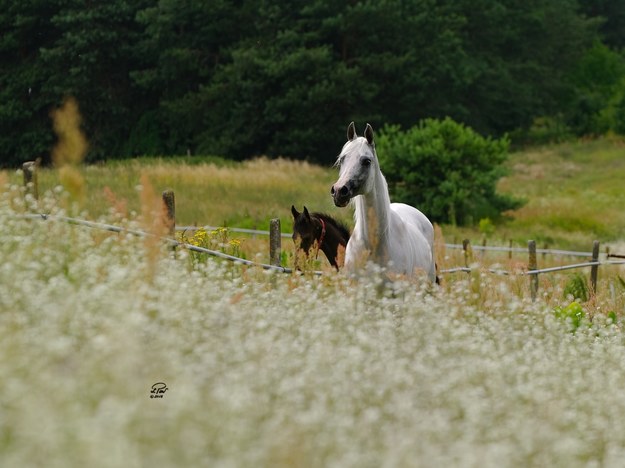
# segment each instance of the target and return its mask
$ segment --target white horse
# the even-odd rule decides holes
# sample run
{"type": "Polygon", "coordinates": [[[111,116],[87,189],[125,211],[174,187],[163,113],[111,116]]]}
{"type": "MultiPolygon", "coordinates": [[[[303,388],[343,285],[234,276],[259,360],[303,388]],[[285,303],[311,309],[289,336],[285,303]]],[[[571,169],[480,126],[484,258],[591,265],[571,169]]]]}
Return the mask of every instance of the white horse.
{"type": "Polygon", "coordinates": [[[391,203],[386,181],[380,169],[375,149],[372,128],[368,123],[363,137],[357,137],[353,121],[347,128],[347,140],[335,164],[340,167],[338,181],[330,188],[336,207],[344,207],[353,199],[355,226],[346,248],[345,261],[345,271],[353,273],[370,260],[383,267],[388,267],[389,271],[413,277],[421,270],[427,274],[430,281],[436,281],[436,268],[434,258],[434,232],[432,224],[425,215],[414,207],[401,203],[391,203]]]}

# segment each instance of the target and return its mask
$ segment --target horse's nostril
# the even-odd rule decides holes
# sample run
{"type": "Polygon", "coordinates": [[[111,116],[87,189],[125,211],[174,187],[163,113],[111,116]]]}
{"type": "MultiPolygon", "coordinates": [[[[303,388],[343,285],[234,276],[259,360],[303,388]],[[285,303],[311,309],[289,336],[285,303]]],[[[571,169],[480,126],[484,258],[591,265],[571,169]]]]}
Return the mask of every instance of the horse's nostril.
{"type": "Polygon", "coordinates": [[[342,196],[347,196],[349,193],[349,188],[348,190],[347,186],[344,186],[340,188],[339,193],[342,196]]]}
{"type": "Polygon", "coordinates": [[[330,191],[331,195],[334,195],[335,191],[335,190],[334,186],[332,186],[330,191]]]}

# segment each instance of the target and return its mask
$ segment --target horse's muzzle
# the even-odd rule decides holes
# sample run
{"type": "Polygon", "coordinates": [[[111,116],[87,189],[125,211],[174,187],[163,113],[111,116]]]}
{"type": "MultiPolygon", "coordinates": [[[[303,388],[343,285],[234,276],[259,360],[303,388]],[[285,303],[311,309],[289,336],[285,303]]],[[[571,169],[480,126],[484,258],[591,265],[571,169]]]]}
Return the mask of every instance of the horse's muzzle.
{"type": "Polygon", "coordinates": [[[351,190],[345,185],[338,187],[335,183],[332,187],[330,192],[333,198],[335,206],[340,207],[345,207],[349,202],[351,198],[351,190]]]}

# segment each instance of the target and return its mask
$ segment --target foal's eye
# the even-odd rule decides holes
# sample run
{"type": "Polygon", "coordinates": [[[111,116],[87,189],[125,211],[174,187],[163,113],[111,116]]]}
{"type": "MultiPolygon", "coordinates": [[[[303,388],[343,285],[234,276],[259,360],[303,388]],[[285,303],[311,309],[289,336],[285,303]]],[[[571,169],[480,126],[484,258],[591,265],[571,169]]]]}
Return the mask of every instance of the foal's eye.
{"type": "Polygon", "coordinates": [[[370,166],[371,164],[371,159],[369,158],[363,158],[361,162],[362,165],[366,167],[370,166]]]}

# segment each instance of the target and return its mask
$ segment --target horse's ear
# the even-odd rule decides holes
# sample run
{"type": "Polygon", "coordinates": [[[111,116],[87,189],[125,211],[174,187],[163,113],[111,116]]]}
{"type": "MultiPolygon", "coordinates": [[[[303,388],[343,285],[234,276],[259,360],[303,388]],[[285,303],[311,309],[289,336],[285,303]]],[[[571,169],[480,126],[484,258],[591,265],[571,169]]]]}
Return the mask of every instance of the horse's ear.
{"type": "Polygon", "coordinates": [[[356,134],[355,125],[353,121],[348,125],[347,133],[347,137],[348,141],[352,141],[357,135],[356,134]]]}
{"type": "Polygon", "coordinates": [[[303,213],[306,218],[310,221],[311,219],[309,212],[306,206],[304,206],[304,210],[303,213]]]}
{"type": "Polygon", "coordinates": [[[298,213],[298,212],[294,206],[295,205],[292,205],[291,210],[292,216],[293,214],[294,219],[297,219],[299,217],[300,213],[298,213]]]}
{"type": "Polygon", "coordinates": [[[372,145],[374,140],[373,129],[369,123],[367,123],[366,126],[365,130],[364,135],[367,141],[370,145],[372,145]]]}

